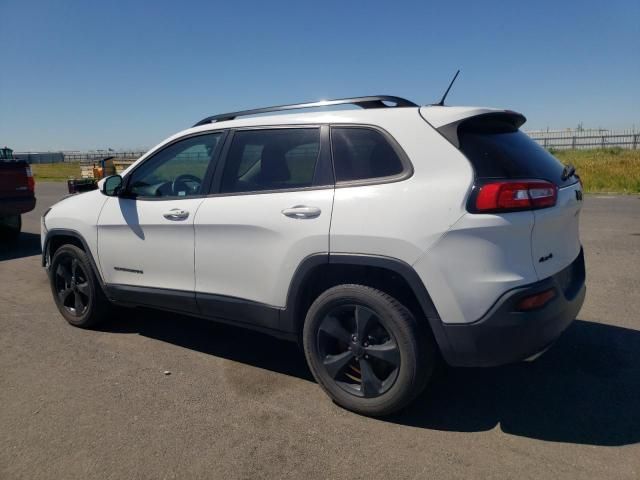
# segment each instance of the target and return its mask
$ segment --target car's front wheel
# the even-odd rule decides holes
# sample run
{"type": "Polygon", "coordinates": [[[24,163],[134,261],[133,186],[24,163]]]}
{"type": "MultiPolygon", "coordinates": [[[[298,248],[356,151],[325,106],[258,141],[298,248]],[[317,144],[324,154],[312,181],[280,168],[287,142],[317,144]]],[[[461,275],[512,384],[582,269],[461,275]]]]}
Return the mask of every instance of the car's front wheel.
{"type": "Polygon", "coordinates": [[[94,273],[89,260],[85,252],[76,246],[72,245],[65,245],[57,249],[52,259],[49,274],[50,284],[54,299],[58,309],[68,323],[81,328],[90,328],[102,321],[112,306],[104,294],[97,278],[94,273]]]}
{"type": "Polygon", "coordinates": [[[381,416],[393,413],[403,408],[423,390],[432,374],[437,356],[435,342],[429,332],[419,325],[411,312],[394,298],[379,290],[361,285],[339,285],[324,292],[316,299],[308,310],[303,332],[303,339],[305,354],[312,373],[320,385],[336,403],[352,411],[371,416],[381,416]]]}

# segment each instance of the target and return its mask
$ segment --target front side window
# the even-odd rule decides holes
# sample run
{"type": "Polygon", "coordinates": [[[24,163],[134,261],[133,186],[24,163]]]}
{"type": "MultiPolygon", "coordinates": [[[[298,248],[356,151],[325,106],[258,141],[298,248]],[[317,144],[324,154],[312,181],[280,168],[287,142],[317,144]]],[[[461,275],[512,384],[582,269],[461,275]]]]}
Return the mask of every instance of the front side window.
{"type": "Polygon", "coordinates": [[[227,156],[220,189],[222,193],[230,193],[300,188],[312,186],[316,164],[320,149],[320,132],[318,128],[284,128],[282,129],[248,130],[236,132],[227,156]]]}
{"type": "Polygon", "coordinates": [[[403,165],[397,153],[381,133],[371,128],[351,127],[332,127],[331,132],[331,139],[336,181],[343,182],[393,176],[403,172],[403,165]]]}
{"type": "Polygon", "coordinates": [[[206,172],[214,158],[218,144],[222,139],[223,133],[214,133],[192,137],[176,142],[157,153],[145,162],[132,173],[128,185],[128,192],[137,197],[186,197],[203,194],[203,184],[206,172]]]}

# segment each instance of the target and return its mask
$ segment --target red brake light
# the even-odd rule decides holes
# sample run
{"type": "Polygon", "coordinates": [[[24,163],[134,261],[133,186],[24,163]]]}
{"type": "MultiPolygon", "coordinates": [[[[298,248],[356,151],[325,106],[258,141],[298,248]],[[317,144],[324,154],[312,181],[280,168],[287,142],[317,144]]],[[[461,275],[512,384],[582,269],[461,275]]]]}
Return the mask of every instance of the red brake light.
{"type": "Polygon", "coordinates": [[[553,183],[539,180],[516,180],[512,181],[498,181],[485,184],[480,186],[475,199],[475,210],[478,212],[493,212],[519,210],[525,210],[549,207],[554,206],[557,200],[557,188],[553,183]]]}
{"type": "Polygon", "coordinates": [[[25,168],[25,172],[27,176],[27,185],[30,192],[34,193],[35,189],[35,182],[32,174],[32,170],[28,164],[25,168]]]}

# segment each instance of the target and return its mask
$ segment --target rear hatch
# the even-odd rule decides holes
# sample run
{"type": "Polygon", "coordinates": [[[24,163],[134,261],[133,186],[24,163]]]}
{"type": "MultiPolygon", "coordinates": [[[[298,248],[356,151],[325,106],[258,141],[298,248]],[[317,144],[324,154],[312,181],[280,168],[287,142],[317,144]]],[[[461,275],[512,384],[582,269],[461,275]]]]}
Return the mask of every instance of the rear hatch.
{"type": "Polygon", "coordinates": [[[29,166],[26,162],[13,160],[0,160],[0,198],[16,197],[20,197],[24,196],[29,197],[34,195],[29,189],[28,173],[31,174],[29,166]]]}
{"type": "Polygon", "coordinates": [[[578,177],[568,168],[519,129],[526,119],[516,112],[493,112],[458,121],[455,125],[446,125],[439,130],[457,146],[471,162],[475,172],[475,189],[482,185],[501,181],[540,180],[548,183],[549,190],[555,189],[556,201],[536,205],[531,196],[532,206],[524,209],[534,212],[531,239],[532,260],[539,280],[548,277],[567,267],[579,254],[581,246],[579,238],[579,216],[582,204],[582,187],[578,177]]]}
{"type": "Polygon", "coordinates": [[[5,160],[0,160],[0,201],[11,199],[17,200],[22,199],[28,199],[34,197],[33,186],[33,179],[31,175],[31,171],[29,166],[25,161],[5,160]]]}

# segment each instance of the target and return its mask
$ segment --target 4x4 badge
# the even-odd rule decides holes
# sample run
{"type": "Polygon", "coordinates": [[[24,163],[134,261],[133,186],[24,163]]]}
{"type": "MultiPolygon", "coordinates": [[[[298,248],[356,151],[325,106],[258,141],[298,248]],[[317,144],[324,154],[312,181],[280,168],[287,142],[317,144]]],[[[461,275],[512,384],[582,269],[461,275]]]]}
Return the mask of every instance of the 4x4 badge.
{"type": "Polygon", "coordinates": [[[577,202],[578,201],[582,201],[583,199],[583,192],[580,190],[575,190],[575,194],[577,202]]]}

